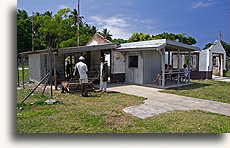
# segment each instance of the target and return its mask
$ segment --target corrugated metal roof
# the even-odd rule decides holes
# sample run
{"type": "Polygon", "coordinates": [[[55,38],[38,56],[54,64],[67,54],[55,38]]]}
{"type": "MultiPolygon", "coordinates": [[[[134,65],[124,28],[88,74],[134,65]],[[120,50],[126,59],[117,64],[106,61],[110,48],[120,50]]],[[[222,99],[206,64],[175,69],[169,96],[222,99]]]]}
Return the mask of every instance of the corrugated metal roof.
{"type": "Polygon", "coordinates": [[[156,49],[162,46],[166,45],[166,39],[159,39],[161,40],[157,40],[143,41],[137,42],[127,43],[121,44],[119,48],[118,47],[118,51],[120,49],[127,49],[142,48],[156,48],[156,49]]]}
{"type": "Polygon", "coordinates": [[[153,50],[159,50],[165,47],[177,49],[177,48],[181,50],[185,50],[200,51],[200,48],[198,47],[193,46],[181,43],[178,42],[165,39],[161,39],[157,40],[143,41],[128,43],[121,44],[119,48],[117,49],[120,50],[125,51],[130,49],[134,50],[136,49],[141,50],[145,50],[151,48],[153,50]]]}

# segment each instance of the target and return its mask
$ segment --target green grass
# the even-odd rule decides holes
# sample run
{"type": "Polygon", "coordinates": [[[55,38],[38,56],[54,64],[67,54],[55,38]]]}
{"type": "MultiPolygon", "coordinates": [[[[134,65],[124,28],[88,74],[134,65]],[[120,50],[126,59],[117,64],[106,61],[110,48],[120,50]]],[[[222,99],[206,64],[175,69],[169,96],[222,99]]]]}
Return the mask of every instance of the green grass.
{"type": "Polygon", "coordinates": [[[203,99],[216,101],[225,103],[229,103],[229,84],[228,82],[224,82],[208,80],[193,80],[192,83],[194,83],[193,85],[185,86],[180,87],[176,88],[167,89],[160,92],[166,93],[170,93],[185,96],[197,98],[203,99]]]}
{"type": "MultiPolygon", "coordinates": [[[[29,81],[29,69],[24,69],[24,81],[29,81]]],[[[19,79],[22,84],[22,70],[19,70],[19,79]]]]}
{"type": "MultiPolygon", "coordinates": [[[[21,105],[20,102],[29,90],[22,90],[18,90],[19,97],[17,99],[17,132],[20,133],[225,133],[229,132],[229,117],[222,115],[195,110],[187,111],[175,111],[143,119],[138,118],[122,111],[123,108],[134,105],[142,104],[145,98],[122,94],[120,93],[114,93],[100,94],[93,96],[86,98],[80,96],[80,94],[61,94],[55,93],[54,99],[58,100],[58,104],[50,105],[42,102],[50,97],[47,96],[43,98],[38,91],[21,105]]],[[[90,94],[94,95],[94,93],[90,94]]]]}
{"type": "Polygon", "coordinates": [[[225,71],[225,77],[230,77],[229,72],[228,70],[226,73],[225,71]]]}

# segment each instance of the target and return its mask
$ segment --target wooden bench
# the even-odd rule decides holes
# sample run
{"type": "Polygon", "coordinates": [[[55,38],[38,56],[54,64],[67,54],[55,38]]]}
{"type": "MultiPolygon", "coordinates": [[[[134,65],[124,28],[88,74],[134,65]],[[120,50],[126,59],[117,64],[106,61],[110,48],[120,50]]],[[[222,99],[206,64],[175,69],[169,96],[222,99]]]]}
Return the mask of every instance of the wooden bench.
{"type": "MultiPolygon", "coordinates": [[[[70,93],[80,92],[81,91],[80,84],[79,80],[75,78],[71,78],[69,82],[65,81],[61,82],[62,87],[61,92],[65,92],[70,93]]],[[[96,92],[94,85],[94,81],[98,80],[95,78],[90,78],[88,83],[85,83],[86,89],[87,91],[91,91],[96,92]]]]}

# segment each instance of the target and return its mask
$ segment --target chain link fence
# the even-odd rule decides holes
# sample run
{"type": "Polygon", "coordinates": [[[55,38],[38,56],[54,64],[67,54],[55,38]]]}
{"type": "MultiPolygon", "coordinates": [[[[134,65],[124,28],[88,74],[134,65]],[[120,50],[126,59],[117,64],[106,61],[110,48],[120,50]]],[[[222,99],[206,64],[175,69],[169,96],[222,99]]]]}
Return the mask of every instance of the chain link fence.
{"type": "MultiPolygon", "coordinates": [[[[52,73],[53,69],[52,65],[53,63],[52,54],[47,53],[45,54],[22,55],[20,53],[17,57],[17,103],[22,103],[30,97],[32,99],[28,99],[28,100],[47,99],[52,98],[52,93],[51,89],[50,89],[53,83],[51,77],[52,79],[52,73]]],[[[26,101],[29,102],[31,101],[26,101]]]]}

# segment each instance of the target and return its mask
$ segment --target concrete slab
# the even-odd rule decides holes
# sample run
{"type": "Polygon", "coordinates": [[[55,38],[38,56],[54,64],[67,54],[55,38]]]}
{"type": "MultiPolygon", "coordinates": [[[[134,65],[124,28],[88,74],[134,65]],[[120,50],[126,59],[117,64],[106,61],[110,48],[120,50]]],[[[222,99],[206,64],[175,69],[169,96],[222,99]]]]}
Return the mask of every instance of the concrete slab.
{"type": "Polygon", "coordinates": [[[219,81],[230,82],[230,78],[229,77],[225,77],[213,76],[213,80],[215,81],[219,81]]]}
{"type": "Polygon", "coordinates": [[[213,101],[194,98],[175,95],[173,94],[162,93],[158,92],[163,89],[160,89],[142,86],[132,85],[114,85],[116,86],[111,86],[107,89],[110,91],[114,91],[131,95],[147,98],[143,103],[145,103],[139,105],[127,107],[123,109],[124,112],[129,113],[142,119],[156,115],[162,114],[168,112],[175,110],[201,110],[210,112],[217,113],[229,116],[229,109],[230,105],[226,103],[224,103],[213,101]]]}

